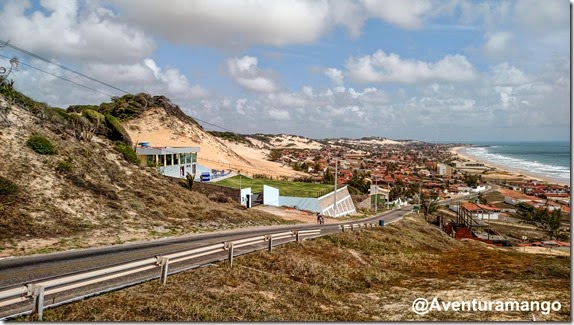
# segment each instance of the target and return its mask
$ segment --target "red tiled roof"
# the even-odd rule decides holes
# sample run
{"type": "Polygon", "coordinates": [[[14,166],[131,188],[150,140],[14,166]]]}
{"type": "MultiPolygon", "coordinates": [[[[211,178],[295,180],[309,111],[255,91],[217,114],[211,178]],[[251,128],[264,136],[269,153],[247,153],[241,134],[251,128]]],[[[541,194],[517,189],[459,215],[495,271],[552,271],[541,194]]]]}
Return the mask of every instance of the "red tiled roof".
{"type": "Polygon", "coordinates": [[[481,211],[487,211],[498,212],[502,210],[493,206],[486,205],[473,203],[469,202],[465,202],[467,203],[462,204],[462,208],[466,210],[471,212],[483,210],[481,211]]]}

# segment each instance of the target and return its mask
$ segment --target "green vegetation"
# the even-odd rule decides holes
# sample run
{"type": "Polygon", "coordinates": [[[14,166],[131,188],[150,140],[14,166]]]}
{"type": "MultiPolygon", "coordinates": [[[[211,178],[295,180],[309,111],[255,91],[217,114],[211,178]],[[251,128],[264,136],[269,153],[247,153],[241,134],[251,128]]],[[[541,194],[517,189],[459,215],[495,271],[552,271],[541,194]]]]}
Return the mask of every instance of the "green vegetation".
{"type": "Polygon", "coordinates": [[[282,156],[283,149],[271,149],[269,153],[268,158],[271,161],[275,161],[279,160],[282,156]]]}
{"type": "Polygon", "coordinates": [[[57,166],[55,168],[56,171],[60,173],[68,173],[72,171],[73,167],[73,159],[70,157],[69,156],[66,160],[62,160],[58,162],[57,166]]]}
{"type": "MultiPolygon", "coordinates": [[[[330,185],[322,184],[315,184],[299,182],[294,182],[260,179],[252,179],[242,176],[241,179],[241,188],[251,187],[253,193],[258,193],[263,191],[263,185],[267,185],[273,187],[278,188],[281,196],[308,197],[317,197],[317,193],[323,191],[328,191],[334,188],[330,185]]],[[[217,182],[217,185],[233,188],[240,188],[240,176],[236,176],[217,182]]]]}
{"type": "Polygon", "coordinates": [[[551,211],[546,207],[539,207],[537,208],[524,203],[518,203],[518,213],[522,219],[523,222],[529,224],[534,225],[552,239],[557,239],[560,232],[562,215],[562,211],[559,209],[555,209],[551,211]]]}
{"type": "Polygon", "coordinates": [[[134,164],[139,164],[139,159],[137,155],[133,149],[128,145],[122,142],[116,142],[114,145],[114,149],[121,153],[123,153],[122,154],[126,160],[134,164]]]}
{"type": "Polygon", "coordinates": [[[357,194],[357,195],[369,193],[371,182],[367,181],[366,178],[369,175],[365,172],[359,172],[357,169],[353,170],[351,178],[348,183],[349,189],[350,194],[357,194]]]}
{"type": "Polygon", "coordinates": [[[231,132],[225,131],[226,132],[213,131],[209,131],[207,132],[219,138],[230,141],[234,142],[241,143],[248,145],[252,145],[254,144],[245,137],[245,136],[231,132]]]}
{"type": "Polygon", "coordinates": [[[424,215],[425,219],[425,220],[429,221],[429,216],[437,211],[439,208],[438,199],[439,201],[438,195],[437,193],[433,193],[427,194],[425,191],[421,192],[420,201],[420,206],[424,215]]]}
{"type": "Polygon", "coordinates": [[[105,119],[106,125],[109,130],[108,136],[111,140],[120,141],[130,145],[133,143],[129,135],[118,119],[112,115],[108,114],[105,114],[105,119]]]}
{"type": "Polygon", "coordinates": [[[107,115],[105,114],[111,115],[122,121],[126,121],[135,118],[141,114],[153,99],[149,94],[139,94],[135,95],[131,94],[127,94],[120,97],[112,97],[112,101],[109,103],[103,103],[98,106],[75,106],[81,109],[85,108],[97,111],[102,114],[107,115]]]}
{"type": "Polygon", "coordinates": [[[191,191],[192,189],[193,191],[193,186],[195,175],[194,173],[193,175],[189,173],[186,175],[186,179],[180,179],[179,182],[181,186],[191,191]]]}
{"type": "Polygon", "coordinates": [[[464,174],[464,182],[470,187],[475,187],[479,185],[479,181],[483,180],[482,179],[481,175],[468,174],[464,174]]]}
{"type": "Polygon", "coordinates": [[[4,177],[0,176],[0,202],[4,200],[5,198],[10,197],[14,195],[18,192],[18,187],[15,183],[8,179],[4,177]]]}
{"type": "Polygon", "coordinates": [[[36,152],[40,154],[47,155],[51,155],[56,153],[56,148],[45,136],[39,135],[32,135],[27,141],[26,143],[28,147],[29,147],[36,152]]]}

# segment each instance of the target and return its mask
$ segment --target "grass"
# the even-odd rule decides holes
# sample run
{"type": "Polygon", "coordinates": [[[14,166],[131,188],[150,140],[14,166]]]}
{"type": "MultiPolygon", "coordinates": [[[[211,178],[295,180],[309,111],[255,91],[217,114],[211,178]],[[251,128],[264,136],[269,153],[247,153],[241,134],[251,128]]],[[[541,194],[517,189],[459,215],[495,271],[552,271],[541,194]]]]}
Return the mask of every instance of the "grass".
{"type": "Polygon", "coordinates": [[[166,286],[154,281],[44,311],[44,321],[311,321],[492,321],[501,320],[530,321],[533,313],[525,312],[432,312],[423,316],[415,315],[410,309],[413,299],[437,297],[442,300],[538,300],[561,301],[562,310],[545,315],[534,311],[537,320],[570,321],[570,258],[525,254],[511,250],[495,248],[476,241],[456,241],[423,221],[421,217],[411,216],[404,221],[388,226],[327,236],[297,244],[293,243],[276,248],[271,254],[264,251],[237,258],[231,270],[223,263],[169,276],[166,286]]]}
{"type": "Polygon", "coordinates": [[[332,190],[334,186],[327,184],[319,184],[299,182],[280,181],[276,180],[258,179],[253,179],[242,176],[235,176],[230,178],[216,182],[217,185],[233,188],[240,188],[240,181],[241,183],[241,188],[251,187],[253,193],[258,193],[263,192],[263,185],[267,185],[278,189],[281,196],[305,197],[309,197],[316,198],[318,193],[323,191],[324,193],[332,190]]]}

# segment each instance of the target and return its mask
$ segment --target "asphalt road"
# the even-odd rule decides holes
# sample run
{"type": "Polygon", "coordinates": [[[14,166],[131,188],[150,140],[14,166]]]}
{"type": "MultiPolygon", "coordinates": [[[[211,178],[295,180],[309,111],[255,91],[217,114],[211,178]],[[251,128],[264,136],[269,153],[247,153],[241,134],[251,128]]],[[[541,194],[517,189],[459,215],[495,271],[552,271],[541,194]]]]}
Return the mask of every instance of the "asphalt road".
{"type": "Polygon", "coordinates": [[[16,285],[20,285],[54,277],[82,272],[147,258],[209,245],[249,237],[293,230],[321,229],[321,235],[336,233],[341,231],[340,225],[362,222],[373,222],[377,224],[382,220],[387,224],[398,220],[413,208],[408,206],[400,209],[389,211],[370,218],[333,224],[317,225],[295,225],[249,228],[220,232],[196,234],[174,238],[127,244],[37,255],[12,258],[7,258],[0,260],[0,289],[16,285]]]}

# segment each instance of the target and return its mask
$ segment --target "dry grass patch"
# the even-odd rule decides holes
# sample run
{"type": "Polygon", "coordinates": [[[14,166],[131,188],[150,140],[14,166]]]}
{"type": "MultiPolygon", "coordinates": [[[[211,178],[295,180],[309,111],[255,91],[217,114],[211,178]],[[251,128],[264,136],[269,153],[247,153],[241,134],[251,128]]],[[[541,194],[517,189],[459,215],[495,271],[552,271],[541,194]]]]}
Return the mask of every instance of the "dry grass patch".
{"type": "Polygon", "coordinates": [[[167,285],[162,286],[156,281],[45,311],[45,319],[52,321],[199,321],[345,321],[466,320],[531,320],[532,314],[522,312],[432,312],[424,316],[418,316],[411,311],[411,304],[415,298],[437,298],[450,301],[474,299],[558,300],[562,305],[562,311],[545,315],[534,313],[538,320],[569,320],[570,304],[570,257],[538,256],[496,248],[473,241],[456,241],[426,224],[420,217],[410,217],[405,220],[386,227],[345,233],[317,238],[300,244],[292,243],[275,249],[272,253],[260,252],[237,258],[232,269],[220,264],[170,276],[167,285]]]}

